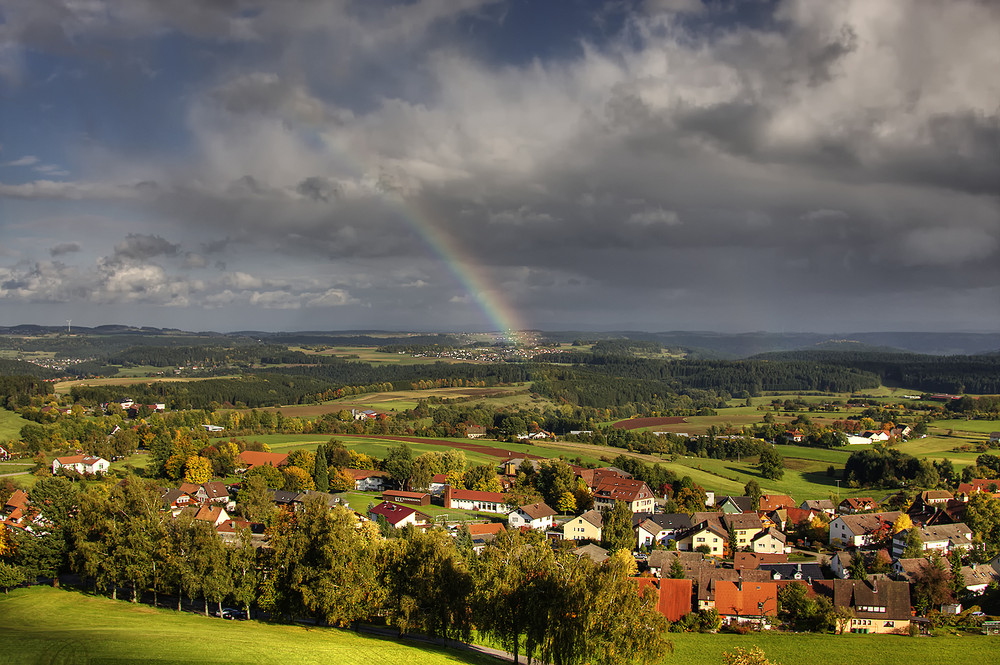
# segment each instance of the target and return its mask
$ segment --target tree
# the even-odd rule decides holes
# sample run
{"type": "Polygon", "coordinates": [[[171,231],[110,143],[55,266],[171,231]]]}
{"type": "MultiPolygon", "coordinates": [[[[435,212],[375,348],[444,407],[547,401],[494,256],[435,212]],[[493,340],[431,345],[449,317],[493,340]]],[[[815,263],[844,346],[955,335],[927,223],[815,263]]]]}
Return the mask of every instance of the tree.
{"type": "Polygon", "coordinates": [[[347,469],[337,469],[330,481],[329,490],[333,492],[342,492],[354,490],[356,486],[354,478],[347,469]]]}
{"type": "Polygon", "coordinates": [[[547,504],[551,506],[557,505],[561,496],[567,491],[572,492],[576,486],[574,473],[567,463],[558,459],[541,461],[535,480],[535,486],[547,504]]]}
{"type": "Polygon", "coordinates": [[[237,496],[237,506],[241,514],[250,522],[257,523],[270,524],[275,508],[272,491],[268,488],[265,477],[261,474],[253,474],[247,473],[244,478],[237,496]]]}
{"type": "Polygon", "coordinates": [[[761,451],[758,467],[763,477],[772,480],[779,480],[783,477],[784,471],[783,459],[779,452],[773,447],[764,446],[761,451]]]}
{"type": "Polygon", "coordinates": [[[195,455],[187,458],[185,465],[184,481],[193,484],[200,485],[211,480],[213,467],[210,460],[201,456],[195,455]]]}
{"type": "Polygon", "coordinates": [[[321,444],[317,449],[315,456],[314,471],[314,480],[316,489],[323,492],[327,492],[330,486],[328,464],[324,448],[321,444]]]}
{"type": "Polygon", "coordinates": [[[315,489],[314,481],[309,473],[300,467],[294,466],[285,466],[281,471],[284,481],[282,487],[285,490],[298,492],[315,489]]]}
{"type": "Polygon", "coordinates": [[[19,585],[25,581],[25,576],[23,570],[16,566],[0,561],[0,585],[4,590],[4,594],[7,595],[8,589],[19,585]]]}
{"type": "Polygon", "coordinates": [[[929,562],[920,568],[914,577],[913,592],[913,606],[921,614],[926,614],[930,608],[953,601],[951,586],[952,576],[946,568],[939,553],[934,552],[929,562]]]}
{"type": "Polygon", "coordinates": [[[557,509],[560,513],[565,514],[574,513],[577,508],[576,499],[573,493],[567,491],[562,494],[557,505],[557,509]]]}
{"type": "Polygon", "coordinates": [[[778,665],[778,664],[768,660],[763,650],[755,645],[748,650],[738,646],[732,653],[728,652],[723,652],[723,661],[724,665],[778,665]]]}
{"type": "Polygon", "coordinates": [[[910,529],[914,526],[912,520],[908,514],[902,513],[893,524],[892,533],[896,534],[904,530],[910,529]]]}
{"type": "Polygon", "coordinates": [[[684,579],[686,575],[683,565],[680,562],[679,558],[674,558],[670,568],[669,574],[669,578],[674,579],[684,579]]]}
{"type": "Polygon", "coordinates": [[[275,467],[265,464],[255,466],[247,471],[244,475],[244,482],[253,477],[258,476],[263,479],[265,487],[276,489],[281,489],[284,483],[284,479],[280,472],[275,467]]]}
{"type": "Polygon", "coordinates": [[[1000,501],[986,492],[976,492],[967,504],[965,514],[965,522],[973,532],[973,542],[984,546],[987,556],[991,557],[1000,552],[1000,501]]]}
{"type": "Polygon", "coordinates": [[[498,482],[496,479],[496,472],[491,465],[480,465],[474,466],[465,472],[463,479],[466,489],[481,491],[499,491],[498,482]],[[492,487],[496,487],[496,489],[488,489],[492,487]]]}
{"type": "Polygon", "coordinates": [[[385,471],[389,473],[390,477],[399,483],[400,487],[405,490],[409,488],[413,470],[413,456],[410,448],[405,442],[399,445],[389,449],[388,455],[385,461],[385,471]]]}
{"type": "Polygon", "coordinates": [[[752,506],[753,510],[759,510],[760,501],[763,494],[761,487],[756,480],[752,479],[746,483],[744,490],[744,495],[751,498],[752,506]]]}
{"type": "Polygon", "coordinates": [[[602,510],[603,525],[602,530],[602,545],[612,553],[618,550],[632,551],[632,544],[634,540],[634,533],[632,529],[632,514],[627,503],[616,501],[613,508],[602,510]]]}
{"type": "Polygon", "coordinates": [[[907,531],[906,538],[906,545],[901,558],[917,558],[922,556],[924,551],[923,544],[920,538],[918,528],[912,527],[907,531]]]}

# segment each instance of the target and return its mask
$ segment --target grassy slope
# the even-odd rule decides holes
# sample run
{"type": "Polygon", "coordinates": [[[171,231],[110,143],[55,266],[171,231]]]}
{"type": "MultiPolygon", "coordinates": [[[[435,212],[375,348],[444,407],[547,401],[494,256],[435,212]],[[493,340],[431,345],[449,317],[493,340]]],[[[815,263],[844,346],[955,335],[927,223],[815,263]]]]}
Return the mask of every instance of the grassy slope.
{"type": "MultiPolygon", "coordinates": [[[[255,622],[232,622],[130,604],[57,589],[38,587],[16,590],[0,600],[0,664],[141,662],[254,663],[365,665],[369,663],[399,664],[494,663],[498,661],[470,654],[393,641],[339,630],[266,624],[255,622]]],[[[912,638],[895,636],[827,635],[763,633],[747,635],[671,634],[676,651],[661,662],[688,665],[720,665],[723,652],[758,645],[772,661],[790,665],[807,662],[813,665],[890,665],[975,663],[994,663],[1000,659],[1000,639],[983,636],[912,638]]]]}
{"type": "Polygon", "coordinates": [[[11,411],[4,409],[0,409],[0,441],[10,440],[19,438],[21,428],[28,422],[19,415],[11,411]]]}
{"type": "Polygon", "coordinates": [[[264,624],[256,622],[232,622],[83,595],[77,592],[40,587],[12,591],[10,595],[0,599],[0,663],[24,665],[32,663],[105,663],[144,662],[177,663],[280,663],[287,665],[302,663],[360,665],[371,663],[401,664],[488,663],[497,661],[460,652],[397,642],[340,630],[264,624]]]}

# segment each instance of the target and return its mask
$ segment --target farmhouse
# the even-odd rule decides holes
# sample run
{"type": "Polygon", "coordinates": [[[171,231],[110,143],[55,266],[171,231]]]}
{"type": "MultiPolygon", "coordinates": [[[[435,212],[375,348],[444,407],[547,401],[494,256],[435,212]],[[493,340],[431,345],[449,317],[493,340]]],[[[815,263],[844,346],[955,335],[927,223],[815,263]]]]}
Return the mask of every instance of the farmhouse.
{"type": "Polygon", "coordinates": [[[353,477],[355,484],[355,489],[359,491],[383,491],[387,483],[387,476],[384,472],[371,470],[353,469],[345,469],[353,477]]]}
{"type": "Polygon", "coordinates": [[[395,528],[401,528],[406,525],[422,526],[427,524],[431,520],[428,516],[415,510],[407,506],[400,506],[388,501],[384,501],[368,510],[368,518],[374,521],[383,516],[388,523],[395,528]]]}
{"type": "Polygon", "coordinates": [[[504,495],[500,493],[458,489],[454,489],[450,485],[445,487],[444,494],[444,507],[448,509],[461,509],[502,514],[507,514],[509,510],[504,495]]]}
{"type": "Polygon", "coordinates": [[[859,514],[855,515],[840,515],[830,523],[829,544],[839,544],[852,547],[868,547],[876,544],[891,535],[893,523],[903,513],[896,511],[891,512],[859,514]]]}
{"type": "Polygon", "coordinates": [[[838,513],[843,514],[854,514],[868,512],[872,512],[878,510],[878,504],[872,497],[853,497],[842,500],[838,506],[838,513]]]}
{"type": "Polygon", "coordinates": [[[521,506],[508,514],[508,523],[513,528],[527,527],[532,529],[543,530],[550,528],[552,525],[552,517],[557,513],[542,501],[537,503],[521,506]]]}
{"type": "Polygon", "coordinates": [[[869,580],[838,579],[814,585],[816,589],[831,589],[834,607],[853,612],[853,617],[838,619],[838,628],[850,633],[905,633],[909,626],[911,617],[909,584],[905,582],[882,579],[874,576],[869,580]]]}
{"type": "Polygon", "coordinates": [[[81,474],[87,474],[106,473],[111,463],[102,458],[98,457],[80,455],[63,457],[54,459],[52,463],[52,473],[57,474],[61,468],[69,468],[81,474]]]}
{"type": "Polygon", "coordinates": [[[651,491],[644,482],[635,480],[616,477],[618,478],[605,478],[594,492],[594,505],[595,509],[612,508],[617,501],[625,502],[633,513],[652,513],[655,505],[655,500],[651,491]]]}

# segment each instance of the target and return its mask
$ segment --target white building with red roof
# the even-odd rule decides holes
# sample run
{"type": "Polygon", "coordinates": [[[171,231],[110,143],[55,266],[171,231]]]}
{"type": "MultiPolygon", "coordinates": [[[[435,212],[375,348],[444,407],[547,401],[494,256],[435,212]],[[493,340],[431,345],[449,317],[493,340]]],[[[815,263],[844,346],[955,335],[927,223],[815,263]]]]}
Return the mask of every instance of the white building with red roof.
{"type": "Polygon", "coordinates": [[[57,474],[61,468],[70,468],[81,474],[87,474],[106,473],[110,466],[110,462],[104,459],[99,457],[80,455],[60,457],[53,460],[52,465],[52,473],[57,474]]]}
{"type": "Polygon", "coordinates": [[[627,504],[633,513],[654,513],[655,499],[653,494],[646,484],[642,481],[617,477],[605,477],[594,491],[593,496],[595,509],[613,508],[616,501],[621,501],[627,504]]]}
{"type": "Polygon", "coordinates": [[[422,526],[428,524],[430,520],[428,516],[410,507],[398,505],[387,501],[384,501],[368,510],[368,518],[376,522],[380,516],[384,517],[389,524],[396,528],[401,528],[409,524],[416,526],[422,526]]]}

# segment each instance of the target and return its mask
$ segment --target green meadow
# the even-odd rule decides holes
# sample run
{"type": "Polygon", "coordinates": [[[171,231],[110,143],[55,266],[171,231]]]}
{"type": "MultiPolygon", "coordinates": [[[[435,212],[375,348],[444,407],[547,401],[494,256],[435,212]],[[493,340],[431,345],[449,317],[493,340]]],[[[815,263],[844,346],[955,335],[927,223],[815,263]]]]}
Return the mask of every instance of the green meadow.
{"type": "MultiPolygon", "coordinates": [[[[937,428],[943,431],[952,430],[959,432],[978,434],[988,434],[992,432],[1000,431],[1000,421],[990,420],[975,420],[953,419],[951,420],[939,420],[932,423],[932,427],[937,428]]],[[[984,436],[978,436],[976,440],[985,440],[984,436]]]]}
{"type": "Polygon", "coordinates": [[[0,442],[10,440],[19,439],[21,428],[28,422],[16,413],[4,409],[0,409],[0,442]]]}
{"type": "Polygon", "coordinates": [[[473,653],[387,639],[338,629],[268,624],[255,621],[230,621],[85,595],[79,592],[41,587],[15,590],[0,600],[0,665],[100,663],[227,663],[266,664],[367,665],[371,663],[398,664],[496,663],[493,659],[473,653]]]}
{"type": "MultiPolygon", "coordinates": [[[[355,665],[374,663],[389,665],[434,665],[456,663],[487,664],[498,660],[477,654],[331,628],[270,624],[256,621],[234,622],[92,596],[75,591],[42,587],[15,590],[0,599],[0,665],[96,663],[211,663],[355,665]]],[[[909,638],[903,636],[794,634],[766,632],[745,635],[684,633],[669,635],[675,650],[661,661],[664,665],[722,665],[724,652],[760,647],[771,662],[787,665],[838,665],[846,662],[855,665],[954,665],[958,663],[992,663],[1000,661],[1000,638],[976,635],[909,638]]]]}

